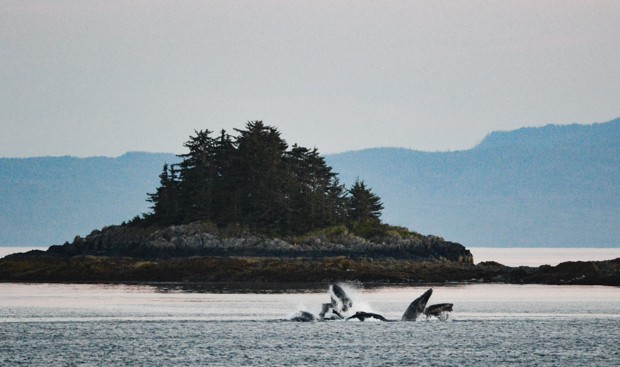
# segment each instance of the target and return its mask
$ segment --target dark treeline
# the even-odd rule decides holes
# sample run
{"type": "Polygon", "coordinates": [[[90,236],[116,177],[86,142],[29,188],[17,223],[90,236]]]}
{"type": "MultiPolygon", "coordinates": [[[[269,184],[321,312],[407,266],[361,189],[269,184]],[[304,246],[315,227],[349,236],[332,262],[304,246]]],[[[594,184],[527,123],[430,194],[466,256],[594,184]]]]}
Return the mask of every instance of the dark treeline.
{"type": "Polygon", "coordinates": [[[152,211],[136,222],[159,225],[181,224],[196,221],[211,221],[220,227],[241,226],[254,231],[273,234],[302,234],[317,229],[338,225],[373,227],[380,228],[381,200],[361,181],[357,180],[349,190],[345,188],[317,150],[294,145],[290,148],[277,129],[257,121],[247,122],[245,129],[235,129],[237,136],[231,136],[223,130],[216,137],[210,130],[196,131],[184,145],[190,151],[179,156],[182,160],[179,164],[164,165],[160,178],[160,187],[149,196],[152,211]]]}

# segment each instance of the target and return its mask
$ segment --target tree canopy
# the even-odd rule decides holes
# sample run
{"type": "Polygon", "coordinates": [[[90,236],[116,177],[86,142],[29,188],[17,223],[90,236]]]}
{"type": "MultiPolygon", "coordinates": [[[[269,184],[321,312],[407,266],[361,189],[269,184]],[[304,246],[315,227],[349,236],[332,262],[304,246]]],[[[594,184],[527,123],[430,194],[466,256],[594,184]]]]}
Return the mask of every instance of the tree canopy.
{"type": "Polygon", "coordinates": [[[378,224],[383,207],[379,198],[358,179],[349,191],[344,186],[316,149],[309,149],[297,145],[289,146],[275,127],[266,125],[261,121],[251,121],[246,124],[245,129],[235,129],[237,136],[230,136],[223,129],[217,137],[209,130],[196,131],[184,145],[190,151],[179,156],[182,160],[179,164],[164,165],[156,192],[148,195],[152,211],[144,216],[144,222],[160,225],[182,224],[200,220],[211,221],[219,226],[240,225],[256,231],[281,234],[299,234],[335,225],[349,225],[360,222],[378,224]]]}

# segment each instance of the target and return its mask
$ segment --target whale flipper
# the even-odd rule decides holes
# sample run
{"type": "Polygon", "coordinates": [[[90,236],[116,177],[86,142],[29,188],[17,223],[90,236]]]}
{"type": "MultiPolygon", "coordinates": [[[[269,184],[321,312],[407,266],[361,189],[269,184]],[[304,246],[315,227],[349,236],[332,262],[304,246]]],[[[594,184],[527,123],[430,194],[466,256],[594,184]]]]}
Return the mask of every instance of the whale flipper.
{"type": "Polygon", "coordinates": [[[383,321],[390,321],[381,315],[374,313],[359,311],[354,314],[354,315],[347,318],[346,320],[349,320],[355,318],[360,319],[358,320],[363,321],[368,318],[374,318],[383,321]]]}
{"type": "Polygon", "coordinates": [[[429,289],[423,294],[412,302],[407,309],[400,320],[404,321],[415,321],[420,314],[424,312],[427,303],[429,299],[432,294],[433,288],[429,289]]]}

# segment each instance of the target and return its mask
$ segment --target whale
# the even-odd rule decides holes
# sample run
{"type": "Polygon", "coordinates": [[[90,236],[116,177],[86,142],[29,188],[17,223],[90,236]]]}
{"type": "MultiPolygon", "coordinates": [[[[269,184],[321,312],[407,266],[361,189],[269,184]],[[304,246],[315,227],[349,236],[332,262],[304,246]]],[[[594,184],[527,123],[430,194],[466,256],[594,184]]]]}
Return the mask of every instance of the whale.
{"type": "Polygon", "coordinates": [[[424,311],[424,315],[425,314],[427,318],[434,316],[438,318],[443,319],[443,318],[447,319],[447,315],[443,316],[448,312],[454,311],[453,310],[453,304],[451,303],[442,303],[440,304],[436,304],[428,306],[424,311]]]}
{"type": "MultiPolygon", "coordinates": [[[[339,284],[334,284],[329,288],[330,296],[330,303],[323,303],[321,311],[318,316],[306,311],[300,311],[290,320],[300,322],[323,321],[343,320],[345,321],[355,319],[362,321],[369,319],[374,319],[382,321],[397,321],[395,320],[389,320],[380,314],[364,311],[358,311],[354,314],[347,317],[346,312],[353,308],[353,301],[339,284]]],[[[433,292],[433,288],[430,288],[412,302],[401,317],[401,321],[416,321],[421,314],[425,315],[427,319],[431,317],[436,317],[444,322],[448,317],[447,313],[453,310],[453,303],[443,303],[426,306],[433,292]]]]}
{"type": "Polygon", "coordinates": [[[321,311],[317,317],[313,314],[307,311],[300,311],[291,318],[291,321],[301,322],[322,321],[343,320],[344,318],[343,313],[347,312],[353,305],[353,301],[347,294],[341,286],[337,284],[332,284],[329,289],[330,295],[330,303],[323,303],[321,311]]]}
{"type": "Polygon", "coordinates": [[[291,318],[291,321],[302,322],[311,322],[316,320],[316,318],[312,313],[305,311],[299,311],[296,315],[291,318]]]}
{"type": "Polygon", "coordinates": [[[333,284],[331,287],[331,302],[333,309],[339,312],[339,313],[346,312],[353,306],[353,303],[350,297],[349,297],[341,286],[337,284],[333,284]]]}
{"type": "Polygon", "coordinates": [[[360,311],[358,311],[353,315],[347,318],[346,319],[346,320],[357,319],[361,321],[363,321],[369,318],[372,318],[377,319],[381,321],[393,321],[387,319],[383,316],[375,313],[360,311]]]}
{"type": "Polygon", "coordinates": [[[342,314],[347,312],[353,305],[353,301],[347,294],[341,286],[337,284],[333,284],[329,287],[330,299],[330,303],[326,303],[322,304],[322,308],[319,315],[319,319],[324,320],[339,320],[345,318],[342,314]]]}
{"type": "Polygon", "coordinates": [[[322,309],[318,317],[322,320],[340,320],[344,318],[341,314],[341,313],[334,309],[332,303],[326,303],[322,304],[322,309]],[[330,313],[329,315],[327,314],[330,313]]]}
{"type": "Polygon", "coordinates": [[[415,321],[419,315],[423,313],[426,307],[427,302],[432,294],[433,290],[434,289],[430,288],[424,293],[419,297],[414,300],[409,306],[404,313],[401,319],[403,321],[415,321]]]}

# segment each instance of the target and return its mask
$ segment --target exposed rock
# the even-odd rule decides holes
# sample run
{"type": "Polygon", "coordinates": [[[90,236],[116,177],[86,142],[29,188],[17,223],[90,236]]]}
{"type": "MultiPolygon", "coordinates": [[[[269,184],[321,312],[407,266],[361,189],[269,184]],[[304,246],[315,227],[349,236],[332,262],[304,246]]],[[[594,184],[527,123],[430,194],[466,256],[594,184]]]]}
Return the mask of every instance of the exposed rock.
{"type": "Polygon", "coordinates": [[[566,273],[565,269],[573,264],[561,264],[555,267],[544,266],[539,268],[523,267],[485,266],[443,261],[394,260],[389,258],[377,259],[337,257],[309,258],[223,257],[193,257],[158,259],[149,260],[123,257],[79,256],[57,256],[39,252],[29,253],[10,255],[0,260],[0,281],[79,282],[238,282],[265,283],[314,283],[344,281],[355,281],[381,283],[431,284],[450,282],[495,282],[525,284],[595,284],[620,286],[620,259],[590,262],[598,271],[591,273],[566,273]]]}
{"type": "Polygon", "coordinates": [[[310,235],[285,238],[272,238],[244,232],[238,229],[221,230],[209,223],[197,222],[192,224],[164,227],[111,226],[92,232],[84,238],[77,236],[72,243],[50,247],[48,251],[30,251],[26,253],[10,255],[0,260],[0,281],[46,281],[115,282],[145,281],[196,282],[299,282],[352,281],[390,283],[498,282],[506,283],[581,284],[620,285],[620,258],[606,261],[567,262],[554,266],[545,265],[538,267],[511,267],[490,261],[474,265],[471,253],[463,246],[435,236],[424,236],[401,228],[391,227],[382,235],[367,239],[349,233],[345,227],[333,227],[310,235]]]}
{"type": "Polygon", "coordinates": [[[123,256],[145,258],[162,258],[196,256],[314,257],[345,256],[355,258],[361,257],[445,261],[472,264],[473,258],[469,250],[457,243],[449,242],[435,236],[424,236],[414,233],[392,233],[369,240],[349,233],[345,230],[330,232],[323,232],[307,236],[281,239],[264,237],[252,234],[225,235],[210,223],[196,222],[190,224],[157,228],[147,228],[123,226],[111,226],[93,232],[84,238],[77,236],[71,244],[67,243],[61,246],[53,246],[47,251],[51,254],[66,256],[86,255],[107,256],[123,256]]]}

